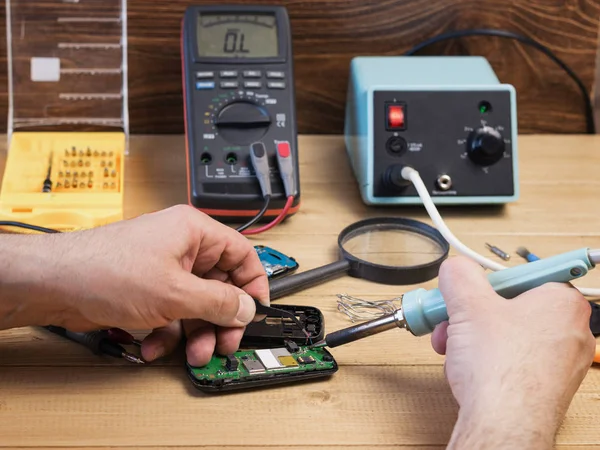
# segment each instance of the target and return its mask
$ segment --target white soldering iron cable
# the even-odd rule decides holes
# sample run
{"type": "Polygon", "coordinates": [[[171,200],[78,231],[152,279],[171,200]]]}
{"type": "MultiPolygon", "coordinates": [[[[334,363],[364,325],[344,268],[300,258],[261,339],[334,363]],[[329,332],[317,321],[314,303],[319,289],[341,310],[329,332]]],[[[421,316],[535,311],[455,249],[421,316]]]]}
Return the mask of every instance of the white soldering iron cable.
{"type": "MultiPolygon", "coordinates": [[[[410,167],[404,167],[401,172],[402,177],[407,180],[412,182],[426,209],[434,225],[448,242],[452,246],[462,254],[469,257],[484,267],[491,270],[496,271],[507,268],[507,267],[485,257],[474,251],[461,242],[451,231],[447,226],[438,211],[431,197],[418,172],[414,169],[410,167]]],[[[600,289],[588,288],[578,288],[581,293],[585,296],[592,297],[600,297],[600,289]]],[[[590,260],[595,264],[600,264],[600,250],[592,250],[589,254],[590,260]]]]}

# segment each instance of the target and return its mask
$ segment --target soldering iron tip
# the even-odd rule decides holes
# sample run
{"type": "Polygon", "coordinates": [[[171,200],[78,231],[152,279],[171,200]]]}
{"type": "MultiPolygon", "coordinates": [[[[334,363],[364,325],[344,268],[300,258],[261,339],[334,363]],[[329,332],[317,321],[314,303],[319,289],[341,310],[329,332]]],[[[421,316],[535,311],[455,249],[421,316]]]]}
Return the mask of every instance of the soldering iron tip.
{"type": "Polygon", "coordinates": [[[322,348],[327,346],[327,344],[326,340],[322,340],[309,346],[309,348],[322,348]]]}

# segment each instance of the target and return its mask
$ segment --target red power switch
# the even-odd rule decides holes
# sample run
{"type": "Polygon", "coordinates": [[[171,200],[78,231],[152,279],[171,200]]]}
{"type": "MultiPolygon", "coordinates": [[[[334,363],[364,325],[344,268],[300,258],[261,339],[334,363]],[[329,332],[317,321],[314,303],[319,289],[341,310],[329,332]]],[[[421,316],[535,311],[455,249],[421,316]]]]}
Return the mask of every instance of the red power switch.
{"type": "Polygon", "coordinates": [[[284,158],[286,158],[290,156],[290,146],[288,142],[278,142],[277,145],[277,150],[280,156],[284,158]]]}
{"type": "Polygon", "coordinates": [[[403,129],[405,126],[405,113],[403,105],[389,105],[387,109],[387,129],[403,129]]]}

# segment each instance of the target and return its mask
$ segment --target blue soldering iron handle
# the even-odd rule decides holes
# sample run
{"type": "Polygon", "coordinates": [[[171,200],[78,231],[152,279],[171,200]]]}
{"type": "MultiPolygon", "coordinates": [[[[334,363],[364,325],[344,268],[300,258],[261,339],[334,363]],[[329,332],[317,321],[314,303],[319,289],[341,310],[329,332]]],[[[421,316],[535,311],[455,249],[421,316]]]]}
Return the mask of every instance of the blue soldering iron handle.
{"type": "MultiPolygon", "coordinates": [[[[495,272],[489,274],[488,279],[496,292],[503,297],[508,299],[513,298],[524,292],[549,282],[567,282],[585,275],[595,265],[589,260],[588,247],[495,272]]],[[[403,314],[407,329],[417,336],[421,336],[431,333],[436,325],[448,319],[446,304],[438,288],[432,290],[418,289],[404,294],[402,301],[403,314]]]]}

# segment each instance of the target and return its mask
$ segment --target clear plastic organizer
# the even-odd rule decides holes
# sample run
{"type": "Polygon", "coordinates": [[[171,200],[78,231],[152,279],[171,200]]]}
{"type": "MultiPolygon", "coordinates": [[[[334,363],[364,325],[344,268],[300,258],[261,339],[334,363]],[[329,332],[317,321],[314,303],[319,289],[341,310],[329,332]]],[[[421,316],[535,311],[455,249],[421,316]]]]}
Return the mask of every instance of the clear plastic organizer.
{"type": "Polygon", "coordinates": [[[0,220],[17,220],[31,224],[68,230],[91,227],[122,219],[123,214],[123,190],[124,158],[127,153],[129,137],[127,90],[127,0],[46,0],[42,2],[23,0],[6,0],[8,74],[9,78],[8,152],[0,195],[0,220]],[[52,184],[50,192],[43,192],[44,181],[49,173],[52,184]]]}

